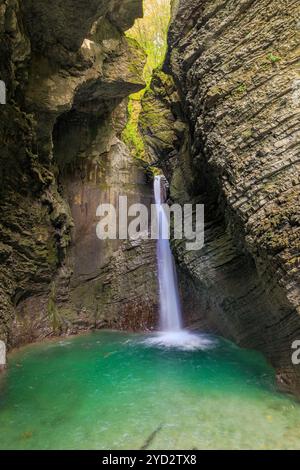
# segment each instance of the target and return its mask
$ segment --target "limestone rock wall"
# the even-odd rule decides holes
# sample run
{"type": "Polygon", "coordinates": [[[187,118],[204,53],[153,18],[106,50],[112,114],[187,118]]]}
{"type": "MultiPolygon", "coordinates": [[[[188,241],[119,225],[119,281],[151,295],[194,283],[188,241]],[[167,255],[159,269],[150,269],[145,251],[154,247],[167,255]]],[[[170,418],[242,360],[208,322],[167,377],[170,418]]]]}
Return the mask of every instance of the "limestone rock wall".
{"type": "Polygon", "coordinates": [[[126,122],[126,103],[122,104],[129,94],[140,90],[144,85],[141,78],[145,59],[144,54],[135,42],[126,38],[124,32],[142,12],[142,0],[84,1],[73,0],[48,2],[32,0],[0,0],[0,77],[7,85],[8,104],[0,107],[0,135],[2,146],[0,161],[1,188],[0,245],[0,338],[6,340],[10,346],[61,333],[75,333],[79,330],[108,325],[138,328],[153,321],[156,300],[150,298],[148,311],[144,308],[150,296],[143,286],[155,281],[153,250],[149,245],[144,254],[141,245],[130,247],[121,246],[107,247],[97,245],[95,226],[91,225],[89,234],[83,234],[83,247],[77,245],[83,225],[92,221],[92,211],[99,197],[107,197],[109,173],[116,171],[119,156],[125,173],[130,175],[128,183],[142,197],[148,198],[149,192],[143,171],[130,160],[128,152],[120,140],[121,132],[126,122]],[[132,259],[134,251],[139,253],[140,264],[144,264],[143,257],[151,264],[152,277],[132,259]],[[135,306],[131,318],[127,303],[130,288],[134,286],[135,306]],[[83,278],[93,280],[93,289],[87,281],[85,290],[76,291],[83,278]],[[117,265],[116,279],[112,279],[110,263],[117,265]],[[88,214],[84,213],[87,203],[91,203],[88,214]],[[90,251],[94,248],[98,250],[94,258],[90,251]],[[113,308],[107,307],[111,301],[113,308]]]}
{"type": "Polygon", "coordinates": [[[183,243],[173,243],[183,278],[183,286],[195,287],[199,297],[198,305],[188,303],[187,312],[191,323],[210,324],[213,329],[245,346],[261,349],[278,371],[278,381],[285,389],[300,390],[300,369],[291,363],[292,342],[300,337],[300,300],[299,145],[299,2],[278,0],[268,1],[247,0],[227,2],[215,0],[173,1],[172,20],[169,33],[169,49],[164,71],[172,76],[182,104],[182,116],[178,119],[178,114],[162,97],[170,87],[168,78],[162,79],[159,88],[156,76],[145,102],[141,125],[152,153],[156,155],[171,182],[171,198],[184,202],[188,191],[189,201],[206,203],[206,241],[204,249],[198,252],[186,252],[183,243]],[[155,101],[166,110],[161,115],[168,130],[167,149],[165,136],[154,137],[155,125],[147,107],[148,103],[155,101]],[[189,129],[189,158],[186,151],[186,141],[179,147],[170,133],[178,134],[178,124],[184,120],[189,129]],[[185,169],[183,162],[190,161],[190,173],[185,169]]]}

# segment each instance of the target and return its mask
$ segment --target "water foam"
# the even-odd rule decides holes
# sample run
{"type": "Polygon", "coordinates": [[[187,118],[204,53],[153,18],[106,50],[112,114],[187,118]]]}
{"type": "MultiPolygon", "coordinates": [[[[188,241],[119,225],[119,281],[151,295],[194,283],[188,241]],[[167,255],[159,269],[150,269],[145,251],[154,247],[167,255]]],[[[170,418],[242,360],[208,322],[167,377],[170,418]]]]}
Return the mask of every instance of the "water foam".
{"type": "Polygon", "coordinates": [[[176,349],[184,351],[207,350],[216,347],[216,340],[211,339],[207,335],[201,334],[193,333],[187,330],[173,331],[160,332],[150,337],[143,341],[143,343],[149,346],[155,346],[153,347],[176,349]]]}

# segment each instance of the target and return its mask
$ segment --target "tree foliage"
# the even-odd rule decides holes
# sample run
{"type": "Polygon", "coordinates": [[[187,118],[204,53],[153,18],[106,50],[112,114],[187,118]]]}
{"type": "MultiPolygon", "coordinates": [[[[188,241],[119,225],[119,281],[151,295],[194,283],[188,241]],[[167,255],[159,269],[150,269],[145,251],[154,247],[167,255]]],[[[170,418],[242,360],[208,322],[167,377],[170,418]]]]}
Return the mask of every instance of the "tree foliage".
{"type": "MultiPolygon", "coordinates": [[[[170,18],[170,0],[144,0],[144,17],[136,20],[134,26],[127,32],[127,36],[136,40],[147,54],[147,61],[144,70],[144,78],[147,88],[150,84],[153,70],[163,64],[167,48],[167,35],[170,18]]],[[[122,135],[124,141],[128,146],[133,156],[143,160],[147,159],[143,139],[140,133],[138,125],[139,117],[141,109],[141,100],[145,92],[146,88],[144,90],[131,96],[129,100],[128,111],[128,121],[122,135]]]]}
{"type": "Polygon", "coordinates": [[[167,34],[170,18],[170,0],[144,0],[144,17],[136,20],[134,25],[127,33],[128,36],[137,40],[140,45],[145,51],[147,55],[147,63],[144,72],[144,77],[147,84],[149,83],[153,70],[162,64],[166,53],[167,45],[167,34]]]}

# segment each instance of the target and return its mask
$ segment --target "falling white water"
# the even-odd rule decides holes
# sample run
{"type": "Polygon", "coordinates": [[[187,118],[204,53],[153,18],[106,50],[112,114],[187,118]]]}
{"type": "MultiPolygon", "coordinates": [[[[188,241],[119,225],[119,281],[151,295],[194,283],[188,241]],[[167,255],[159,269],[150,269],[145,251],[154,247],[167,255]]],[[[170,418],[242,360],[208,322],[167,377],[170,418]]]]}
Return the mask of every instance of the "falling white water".
{"type": "Polygon", "coordinates": [[[178,289],[176,271],[173,256],[171,251],[169,239],[163,237],[168,233],[168,219],[162,205],[165,201],[165,191],[162,185],[162,177],[156,176],[154,182],[154,191],[158,224],[159,230],[158,229],[159,237],[157,244],[158,281],[159,279],[160,302],[160,326],[162,331],[174,332],[182,330],[182,317],[178,289]]]}
{"type": "Polygon", "coordinates": [[[154,190],[159,237],[157,243],[157,256],[160,304],[160,327],[161,331],[156,335],[146,340],[146,344],[156,346],[177,348],[188,351],[198,349],[208,349],[216,343],[204,335],[190,333],[188,330],[184,330],[182,326],[182,315],[178,289],[176,269],[168,237],[168,224],[169,222],[163,207],[165,200],[165,188],[162,182],[162,177],[156,176],[154,182],[154,190]]]}

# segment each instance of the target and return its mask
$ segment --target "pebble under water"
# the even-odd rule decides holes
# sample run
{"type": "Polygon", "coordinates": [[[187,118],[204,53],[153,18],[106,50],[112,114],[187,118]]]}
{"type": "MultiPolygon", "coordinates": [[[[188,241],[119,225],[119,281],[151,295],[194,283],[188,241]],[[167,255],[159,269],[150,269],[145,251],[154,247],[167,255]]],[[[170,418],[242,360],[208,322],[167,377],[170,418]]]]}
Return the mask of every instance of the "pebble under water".
{"type": "Polygon", "coordinates": [[[105,331],[68,339],[54,341],[28,346],[12,354],[9,359],[10,367],[0,378],[0,449],[150,449],[154,450],[229,449],[296,449],[300,447],[300,405],[293,399],[276,391],[274,373],[259,353],[238,348],[229,342],[215,337],[212,344],[204,338],[204,347],[199,349],[183,350],[147,342],[148,336],[105,331]]]}

